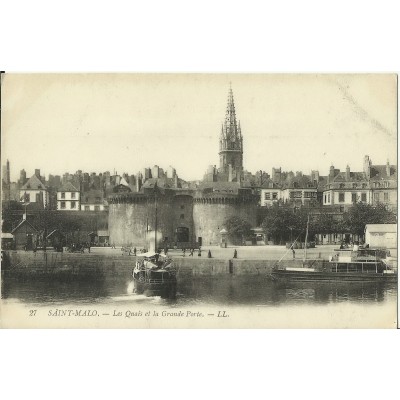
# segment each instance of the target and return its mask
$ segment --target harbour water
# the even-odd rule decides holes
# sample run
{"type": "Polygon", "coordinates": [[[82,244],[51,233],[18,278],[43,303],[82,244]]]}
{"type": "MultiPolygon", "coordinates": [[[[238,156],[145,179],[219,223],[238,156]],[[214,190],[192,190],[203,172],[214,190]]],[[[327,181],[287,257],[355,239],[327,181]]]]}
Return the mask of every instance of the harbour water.
{"type": "MultiPolygon", "coordinates": [[[[49,315],[49,310],[86,309],[96,310],[96,314],[107,316],[120,309],[124,317],[126,310],[133,313],[149,310],[153,313],[165,313],[184,310],[201,311],[209,319],[197,320],[193,327],[211,327],[213,317],[222,312],[230,315],[228,327],[304,327],[352,327],[352,320],[357,326],[368,327],[395,327],[397,322],[397,285],[388,283],[315,283],[306,282],[279,284],[270,280],[267,275],[239,276],[223,275],[219,276],[200,276],[179,278],[176,298],[171,299],[135,294],[130,276],[109,276],[99,280],[93,279],[61,281],[48,276],[40,279],[17,279],[8,276],[2,280],[2,302],[3,310],[44,310],[41,315],[49,315]],[[261,318],[259,322],[250,320],[244,322],[243,318],[261,318]]],[[[105,327],[116,322],[104,319],[96,326],[105,327]]],[[[153,320],[151,325],[163,327],[167,323],[153,320]]],[[[86,326],[82,319],[71,326],[86,326]]],[[[124,322],[115,326],[130,327],[124,322]]],[[[141,326],[136,319],[134,326],[141,326]]],[[[182,321],[182,327],[187,326],[182,321]]]]}

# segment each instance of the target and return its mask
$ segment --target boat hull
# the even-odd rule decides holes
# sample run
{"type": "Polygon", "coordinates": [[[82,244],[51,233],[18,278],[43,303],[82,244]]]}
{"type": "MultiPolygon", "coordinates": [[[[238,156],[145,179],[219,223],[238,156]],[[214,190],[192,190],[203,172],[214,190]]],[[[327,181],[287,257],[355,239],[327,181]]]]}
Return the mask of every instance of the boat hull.
{"type": "Polygon", "coordinates": [[[134,284],[134,289],[135,293],[140,294],[144,294],[148,296],[160,296],[163,298],[175,298],[176,296],[177,284],[176,279],[171,279],[171,280],[158,283],[159,282],[151,282],[139,280],[140,279],[133,278],[134,284]]]}
{"type": "Polygon", "coordinates": [[[318,271],[306,272],[282,270],[276,270],[271,273],[272,280],[283,281],[296,281],[311,282],[315,281],[338,282],[397,282],[397,274],[376,273],[372,273],[332,272],[318,271]]]}

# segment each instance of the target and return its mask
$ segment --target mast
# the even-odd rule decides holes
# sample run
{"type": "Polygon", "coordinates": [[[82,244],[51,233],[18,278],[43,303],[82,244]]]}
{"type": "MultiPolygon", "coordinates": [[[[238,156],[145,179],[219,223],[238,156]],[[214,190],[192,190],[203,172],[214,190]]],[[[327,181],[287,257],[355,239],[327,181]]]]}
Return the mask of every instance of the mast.
{"type": "Polygon", "coordinates": [[[305,240],[304,251],[305,249],[304,253],[304,257],[303,262],[307,261],[306,260],[307,254],[307,243],[308,237],[309,221],[309,215],[308,213],[307,224],[305,240]]]}
{"type": "Polygon", "coordinates": [[[156,183],[154,188],[155,190],[155,234],[154,238],[155,240],[155,244],[154,251],[157,252],[157,218],[157,183],[156,183]]]}
{"type": "Polygon", "coordinates": [[[154,252],[157,253],[157,191],[155,191],[155,196],[156,210],[156,217],[154,231],[154,252]]]}

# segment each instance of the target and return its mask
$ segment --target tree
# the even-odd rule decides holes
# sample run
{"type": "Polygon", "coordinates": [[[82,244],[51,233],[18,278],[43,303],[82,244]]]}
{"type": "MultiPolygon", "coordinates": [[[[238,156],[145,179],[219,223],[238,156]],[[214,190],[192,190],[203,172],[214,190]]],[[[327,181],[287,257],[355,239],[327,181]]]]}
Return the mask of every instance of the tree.
{"type": "Polygon", "coordinates": [[[293,208],[288,206],[279,206],[278,204],[274,204],[271,208],[268,208],[266,215],[262,224],[262,227],[266,235],[270,236],[276,243],[282,243],[285,241],[294,240],[299,237],[306,228],[306,217],[304,221],[305,212],[293,208]]]}
{"type": "Polygon", "coordinates": [[[240,217],[236,216],[232,216],[224,221],[224,224],[223,224],[227,231],[227,235],[231,242],[236,244],[241,243],[243,239],[251,234],[251,224],[247,221],[240,217]]]}
{"type": "Polygon", "coordinates": [[[361,236],[363,236],[365,231],[365,224],[381,224],[396,223],[396,215],[392,212],[387,210],[383,204],[379,204],[375,206],[368,205],[360,202],[352,206],[348,211],[344,213],[344,224],[347,229],[354,234],[361,236]]]}

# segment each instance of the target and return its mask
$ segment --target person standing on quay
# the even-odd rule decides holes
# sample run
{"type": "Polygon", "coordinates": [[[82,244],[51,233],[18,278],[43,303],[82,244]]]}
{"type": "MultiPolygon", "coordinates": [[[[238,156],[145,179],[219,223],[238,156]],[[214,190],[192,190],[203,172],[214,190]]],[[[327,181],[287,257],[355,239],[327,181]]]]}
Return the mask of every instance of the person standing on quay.
{"type": "Polygon", "coordinates": [[[208,254],[208,258],[212,258],[211,252],[209,249],[208,254]]]}
{"type": "Polygon", "coordinates": [[[237,251],[235,248],[233,258],[237,258],[237,251]]]}

